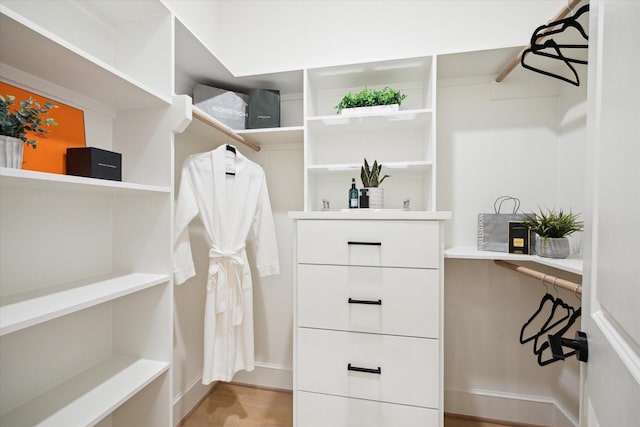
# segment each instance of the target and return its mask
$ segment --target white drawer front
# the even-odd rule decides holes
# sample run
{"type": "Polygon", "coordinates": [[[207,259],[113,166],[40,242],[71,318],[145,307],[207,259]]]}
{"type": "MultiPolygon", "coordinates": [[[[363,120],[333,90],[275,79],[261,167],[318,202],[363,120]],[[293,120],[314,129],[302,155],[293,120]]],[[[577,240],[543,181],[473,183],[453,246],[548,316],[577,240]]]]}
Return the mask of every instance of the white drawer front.
{"type": "Polygon", "coordinates": [[[297,427],[407,427],[411,426],[432,427],[439,427],[439,415],[437,410],[377,402],[368,400],[352,399],[343,397],[303,392],[298,392],[297,397],[297,427]]]}
{"type": "Polygon", "coordinates": [[[297,354],[298,390],[315,392],[432,408],[439,408],[439,341],[430,339],[301,328],[297,328],[298,350],[297,354]],[[359,372],[347,369],[350,363],[352,369],[380,369],[380,373],[359,372]]]}
{"type": "Polygon", "coordinates": [[[439,338],[439,270],[320,265],[299,264],[298,269],[298,326],[308,327],[435,338],[439,338]]]}
{"type": "Polygon", "coordinates": [[[439,268],[440,259],[439,252],[439,229],[440,225],[438,221],[383,221],[329,220],[303,220],[298,222],[298,263],[376,266],[430,268],[439,268]]]}

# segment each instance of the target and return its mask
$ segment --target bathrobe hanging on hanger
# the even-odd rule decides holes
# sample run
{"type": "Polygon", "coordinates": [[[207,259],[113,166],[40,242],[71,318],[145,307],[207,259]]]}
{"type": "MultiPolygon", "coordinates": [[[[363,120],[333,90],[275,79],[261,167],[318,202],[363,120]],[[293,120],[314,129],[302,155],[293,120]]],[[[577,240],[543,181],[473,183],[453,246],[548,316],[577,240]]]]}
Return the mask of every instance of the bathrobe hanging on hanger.
{"type": "Polygon", "coordinates": [[[184,162],[175,213],[174,256],[174,278],[176,284],[182,284],[196,273],[193,261],[189,237],[188,225],[198,214],[205,228],[205,238],[209,247],[209,260],[205,308],[203,385],[217,380],[230,381],[237,370],[254,370],[253,308],[252,279],[245,248],[250,234],[255,243],[255,255],[257,272],[262,277],[279,273],[279,265],[273,220],[264,172],[261,167],[239,153],[234,154],[223,146],[210,152],[191,155],[184,162]],[[225,174],[226,167],[234,169],[235,175],[225,174]]]}

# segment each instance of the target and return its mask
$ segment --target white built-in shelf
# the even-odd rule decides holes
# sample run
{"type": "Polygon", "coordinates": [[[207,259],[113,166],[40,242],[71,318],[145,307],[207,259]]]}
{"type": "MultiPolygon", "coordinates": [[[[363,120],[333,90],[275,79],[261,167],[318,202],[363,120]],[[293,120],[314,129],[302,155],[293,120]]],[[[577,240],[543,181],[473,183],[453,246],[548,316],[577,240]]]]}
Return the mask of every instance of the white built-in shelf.
{"type": "Polygon", "coordinates": [[[332,90],[336,88],[346,88],[394,84],[396,82],[417,82],[424,81],[430,73],[432,62],[432,57],[417,57],[404,59],[336,66],[308,70],[308,77],[316,90],[332,90]]]}
{"type": "Polygon", "coordinates": [[[240,135],[248,137],[260,145],[295,144],[295,143],[302,144],[304,139],[304,126],[292,126],[290,127],[283,127],[259,129],[251,129],[239,130],[235,131],[240,135]]]}
{"type": "MultiPolygon", "coordinates": [[[[292,127],[282,127],[258,129],[231,130],[241,136],[245,136],[253,142],[260,146],[283,144],[303,144],[304,136],[304,126],[294,126],[292,127]]],[[[214,129],[210,126],[200,120],[193,119],[185,131],[193,136],[210,141],[215,145],[219,145],[224,143],[237,144],[233,139],[221,132],[214,129]]]]}
{"type": "Polygon", "coordinates": [[[117,194],[138,193],[164,193],[169,194],[171,191],[170,187],[165,187],[131,183],[116,181],[75,176],[9,168],[4,168],[0,167],[0,188],[9,188],[51,190],[80,191],[91,192],[104,192],[117,194]]]}
{"type": "Polygon", "coordinates": [[[154,91],[133,79],[114,67],[91,55],[26,18],[14,12],[4,5],[0,5],[0,57],[3,63],[44,80],[54,82],[58,85],[76,93],[80,93],[87,97],[116,109],[144,108],[171,104],[171,97],[154,91]]]}
{"type": "Polygon", "coordinates": [[[415,211],[399,209],[339,209],[341,210],[318,211],[292,211],[288,212],[289,219],[306,220],[320,219],[325,220],[331,219],[352,220],[446,220],[451,219],[452,213],[448,211],[415,211]]]}
{"type": "MultiPolygon", "coordinates": [[[[310,174],[332,174],[344,172],[359,172],[363,163],[343,163],[339,164],[308,165],[307,169],[310,174]]],[[[384,165],[385,171],[392,171],[397,174],[404,171],[409,172],[417,172],[429,170],[432,166],[432,161],[418,161],[396,162],[387,162],[381,161],[380,163],[384,165]]]]}
{"type": "Polygon", "coordinates": [[[480,251],[473,247],[453,247],[445,250],[445,258],[454,259],[494,260],[515,261],[523,261],[532,262],[572,273],[578,275],[582,275],[583,269],[583,262],[581,258],[577,258],[557,259],[542,257],[535,255],[525,255],[488,251],[480,251]]]}
{"type": "Polygon", "coordinates": [[[386,131],[411,130],[426,132],[432,116],[432,109],[417,109],[413,110],[403,110],[391,113],[368,113],[348,115],[335,115],[315,116],[307,118],[307,124],[311,130],[318,131],[322,130],[327,131],[333,130],[338,131],[343,131],[347,128],[357,128],[361,127],[365,128],[369,131],[377,131],[382,130],[386,131]]]}
{"type": "Polygon", "coordinates": [[[0,417],[0,426],[38,426],[42,427],[79,426],[94,425],[107,416],[143,388],[169,369],[169,363],[124,356],[112,356],[67,381],[0,417]]]}
{"type": "Polygon", "coordinates": [[[3,298],[0,308],[0,336],[14,332],[69,314],[139,291],[170,281],[169,275],[133,273],[113,277],[87,280],[59,285],[53,288],[41,290],[36,293],[14,295],[3,298]]]}

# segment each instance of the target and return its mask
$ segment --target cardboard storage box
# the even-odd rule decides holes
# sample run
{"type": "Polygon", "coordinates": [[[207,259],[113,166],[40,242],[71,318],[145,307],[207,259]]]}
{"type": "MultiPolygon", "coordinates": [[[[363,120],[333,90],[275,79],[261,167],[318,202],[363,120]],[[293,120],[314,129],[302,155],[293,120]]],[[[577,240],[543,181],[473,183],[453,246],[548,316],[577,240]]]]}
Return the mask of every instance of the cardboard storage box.
{"type": "Polygon", "coordinates": [[[249,96],[244,94],[204,85],[197,83],[194,87],[194,104],[207,114],[221,122],[232,129],[236,130],[245,129],[248,115],[248,110],[249,96]]]}
{"type": "Polygon", "coordinates": [[[122,181],[121,174],[122,158],[121,154],[93,147],[84,147],[80,148],[68,148],[66,156],[66,174],[71,175],[95,178],[118,181],[122,181]]]}

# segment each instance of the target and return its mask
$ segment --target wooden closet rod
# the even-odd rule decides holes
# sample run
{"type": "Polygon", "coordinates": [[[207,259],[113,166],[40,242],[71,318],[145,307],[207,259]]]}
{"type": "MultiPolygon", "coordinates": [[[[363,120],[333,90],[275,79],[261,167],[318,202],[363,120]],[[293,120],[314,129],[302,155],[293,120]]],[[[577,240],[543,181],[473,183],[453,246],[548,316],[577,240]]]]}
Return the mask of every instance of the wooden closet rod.
{"type": "Polygon", "coordinates": [[[577,296],[582,294],[582,285],[539,272],[539,271],[524,267],[501,260],[494,260],[494,263],[499,266],[507,268],[534,278],[545,281],[544,283],[568,290],[572,292],[577,296]]]}
{"type": "MultiPolygon", "coordinates": [[[[495,80],[496,84],[502,82],[507,76],[520,62],[525,50],[531,48],[531,43],[521,50],[519,54],[512,60],[498,76],[495,80]]],[[[563,18],[567,15],[579,4],[581,0],[568,0],[568,4],[551,19],[548,23],[554,22],[563,18]]]]}
{"type": "Polygon", "coordinates": [[[260,151],[261,147],[249,139],[238,134],[217,120],[213,118],[208,115],[203,111],[197,107],[193,105],[192,110],[193,117],[197,119],[228,136],[233,139],[247,146],[256,151],[260,151]]]}

